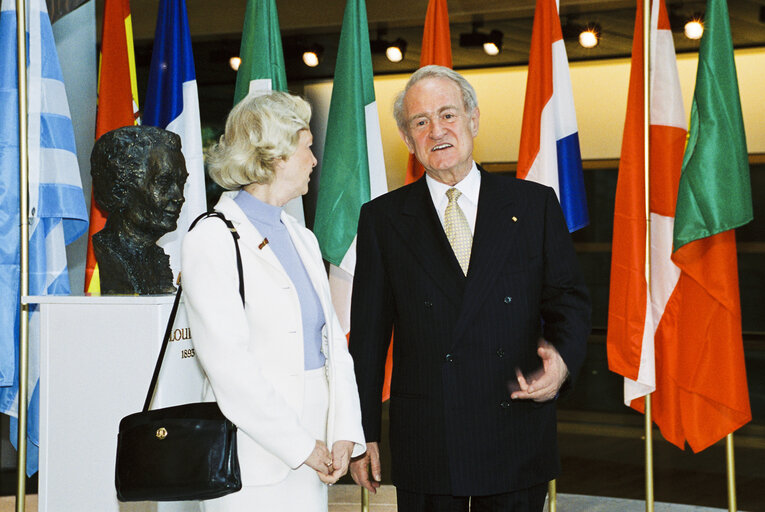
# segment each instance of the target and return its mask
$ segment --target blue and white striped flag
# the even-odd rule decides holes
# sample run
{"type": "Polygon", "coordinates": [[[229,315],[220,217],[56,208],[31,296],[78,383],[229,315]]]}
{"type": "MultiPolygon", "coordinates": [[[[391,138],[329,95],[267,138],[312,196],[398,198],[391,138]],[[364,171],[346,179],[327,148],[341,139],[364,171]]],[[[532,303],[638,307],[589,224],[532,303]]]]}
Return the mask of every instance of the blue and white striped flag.
{"type": "Polygon", "coordinates": [[[158,15],[142,123],[163,128],[180,135],[188,176],[184,189],[185,201],[178,220],[176,230],[163,236],[158,243],[170,257],[170,264],[176,277],[181,266],[180,255],[181,241],[195,217],[206,210],[206,203],[200,117],[197,86],[185,0],[161,0],[158,15]]]}
{"type": "MultiPolygon", "coordinates": [[[[65,246],[86,232],[88,219],[76,155],[74,134],[65,90],[45,1],[31,0],[27,7],[28,60],[27,65],[28,106],[29,190],[30,235],[29,246],[29,291],[31,295],[70,294],[65,246]]],[[[0,285],[4,291],[0,298],[0,412],[11,415],[11,441],[16,441],[18,405],[18,363],[20,260],[19,148],[16,30],[17,19],[14,0],[3,0],[0,15],[0,103],[3,107],[0,116],[0,253],[0,285]]],[[[30,397],[28,423],[28,447],[27,474],[37,472],[37,446],[39,442],[39,408],[38,397],[39,365],[39,335],[36,309],[32,309],[30,317],[29,375],[30,397]]]]}

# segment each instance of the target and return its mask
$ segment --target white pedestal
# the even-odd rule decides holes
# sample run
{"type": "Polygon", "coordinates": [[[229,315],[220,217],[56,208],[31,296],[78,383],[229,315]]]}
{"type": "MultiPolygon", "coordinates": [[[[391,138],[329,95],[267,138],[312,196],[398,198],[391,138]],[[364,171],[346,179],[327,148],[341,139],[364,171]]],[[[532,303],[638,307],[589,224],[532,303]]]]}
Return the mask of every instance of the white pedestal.
{"type": "MultiPolygon", "coordinates": [[[[150,502],[118,503],[114,483],[116,445],[119,422],[122,417],[141,410],[148,388],[174,297],[168,296],[105,296],[101,297],[59,296],[29,297],[24,302],[40,304],[40,460],[38,510],[42,512],[78,512],[85,511],[112,512],[199,511],[198,502],[158,503],[150,502]]],[[[201,400],[203,376],[193,352],[184,309],[181,304],[164,361],[153,403],[154,408],[201,400]]]]}

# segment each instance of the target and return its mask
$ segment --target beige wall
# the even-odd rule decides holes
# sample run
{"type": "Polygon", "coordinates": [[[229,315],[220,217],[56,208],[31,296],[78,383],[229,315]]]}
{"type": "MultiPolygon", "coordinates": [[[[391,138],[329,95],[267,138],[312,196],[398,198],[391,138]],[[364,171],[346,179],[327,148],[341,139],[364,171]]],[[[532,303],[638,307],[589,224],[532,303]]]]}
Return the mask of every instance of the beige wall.
{"type": "MultiPolygon", "coordinates": [[[[619,158],[626,103],[630,59],[613,60],[572,63],[570,67],[583,159],[619,158]]],[[[517,162],[527,69],[523,67],[504,67],[488,69],[460,71],[476,89],[481,110],[480,133],[476,140],[474,155],[478,162],[517,162]]],[[[765,153],[765,55],[765,49],[737,50],[736,60],[749,153],[765,153]]],[[[392,107],[395,96],[403,87],[408,75],[387,75],[375,77],[375,90],[381,123],[382,138],[389,188],[395,188],[403,184],[407,155],[406,148],[400,140],[392,116],[392,107]]],[[[315,135],[315,147],[320,156],[323,146],[327,112],[332,88],[332,81],[305,84],[304,92],[314,106],[315,113],[312,125],[315,135]]],[[[678,55],[678,66],[687,116],[689,116],[697,63],[697,54],[678,55]]]]}

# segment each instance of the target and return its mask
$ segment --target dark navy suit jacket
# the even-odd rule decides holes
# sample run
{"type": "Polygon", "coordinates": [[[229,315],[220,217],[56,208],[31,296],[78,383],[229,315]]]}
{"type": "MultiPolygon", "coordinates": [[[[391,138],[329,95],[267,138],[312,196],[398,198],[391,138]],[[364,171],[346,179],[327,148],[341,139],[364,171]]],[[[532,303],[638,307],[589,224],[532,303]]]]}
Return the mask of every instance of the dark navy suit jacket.
{"type": "Polygon", "coordinates": [[[354,360],[367,442],[380,441],[381,397],[385,359],[392,330],[394,335],[390,410],[390,440],[393,484],[405,490],[435,494],[490,495],[525,488],[555,478],[559,470],[555,402],[511,401],[508,386],[516,381],[516,367],[527,373],[541,367],[536,351],[541,336],[556,346],[568,367],[573,382],[583,362],[590,328],[590,302],[557,198],[552,189],[534,183],[482,172],[475,231],[468,275],[464,277],[433,206],[425,178],[384,195],[362,206],[359,222],[351,317],[350,350],[354,360]]]}

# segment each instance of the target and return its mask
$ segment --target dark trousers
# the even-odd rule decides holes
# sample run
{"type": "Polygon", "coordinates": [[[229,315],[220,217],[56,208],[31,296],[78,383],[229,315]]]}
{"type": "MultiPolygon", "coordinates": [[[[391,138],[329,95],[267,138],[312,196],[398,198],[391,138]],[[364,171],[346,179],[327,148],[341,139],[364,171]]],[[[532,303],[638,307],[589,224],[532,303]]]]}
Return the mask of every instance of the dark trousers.
{"type": "Polygon", "coordinates": [[[405,491],[397,488],[397,496],[398,512],[542,512],[544,505],[548,484],[544,483],[525,489],[496,495],[484,496],[463,497],[447,495],[436,495],[405,491]]]}

